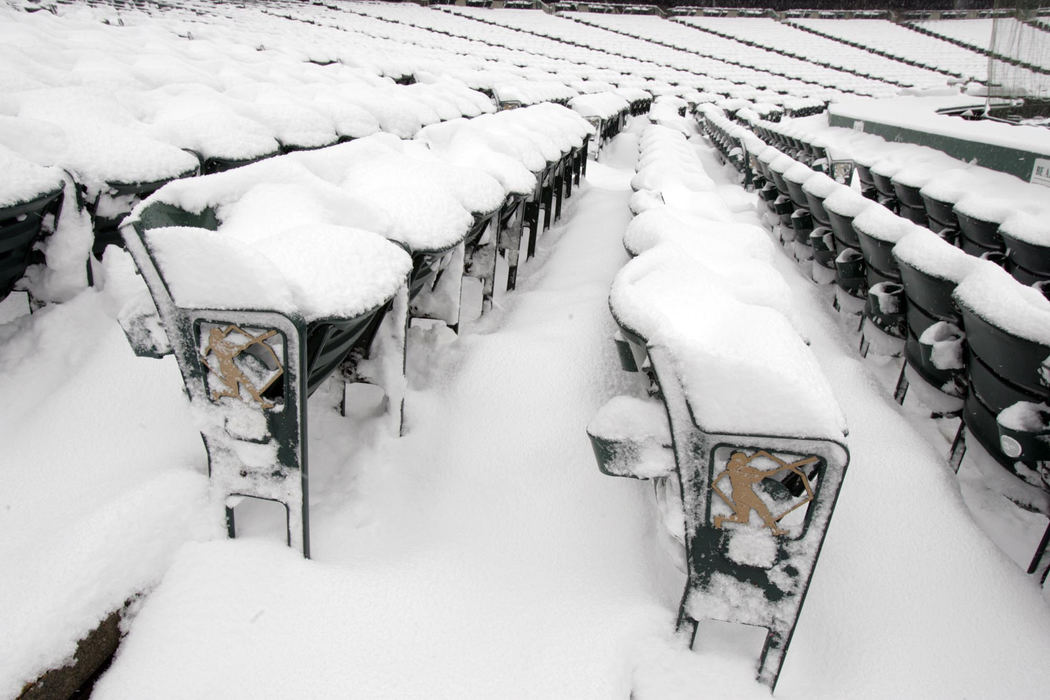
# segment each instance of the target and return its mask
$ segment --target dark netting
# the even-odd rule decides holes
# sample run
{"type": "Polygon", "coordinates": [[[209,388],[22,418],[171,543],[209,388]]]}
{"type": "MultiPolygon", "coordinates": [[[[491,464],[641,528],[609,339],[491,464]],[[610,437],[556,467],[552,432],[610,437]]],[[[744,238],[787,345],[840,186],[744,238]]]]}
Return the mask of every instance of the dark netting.
{"type": "Polygon", "coordinates": [[[993,21],[988,69],[989,84],[996,93],[1009,97],[1025,98],[1026,102],[1043,103],[1050,102],[1050,28],[1039,24],[1035,21],[1036,11],[1041,3],[1037,0],[999,0],[997,6],[1016,8],[1018,13],[1004,17],[996,17],[993,21]]]}

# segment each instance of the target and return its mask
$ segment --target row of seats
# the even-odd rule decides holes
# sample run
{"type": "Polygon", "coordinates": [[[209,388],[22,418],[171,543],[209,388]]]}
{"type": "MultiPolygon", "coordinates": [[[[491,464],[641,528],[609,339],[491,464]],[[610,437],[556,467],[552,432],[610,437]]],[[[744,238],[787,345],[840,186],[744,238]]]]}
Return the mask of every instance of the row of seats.
{"type": "MultiPolygon", "coordinates": [[[[600,55],[605,54],[604,62],[614,59],[618,62],[619,70],[657,78],[675,84],[691,86],[704,92],[720,93],[725,92],[746,98],[759,89],[802,97],[822,96],[830,99],[840,96],[841,92],[831,87],[826,88],[806,78],[790,77],[772,69],[757,68],[742,61],[725,60],[711,52],[698,53],[695,32],[677,24],[677,28],[690,34],[690,38],[683,41],[664,41],[638,37],[592,25],[605,16],[589,15],[581,17],[589,23],[583,24],[579,15],[569,18],[533,11],[515,11],[489,12],[462,7],[448,8],[450,13],[465,16],[477,21],[513,29],[524,35],[559,42],[570,47],[589,51],[592,65],[603,65],[600,55]]],[[[657,19],[644,16],[632,16],[630,20],[639,22],[657,19]]],[[[675,23],[657,20],[668,29],[674,29],[675,23]]]]}
{"type": "MultiPolygon", "coordinates": [[[[483,290],[481,312],[491,305],[499,259],[505,264],[510,288],[522,246],[532,253],[537,236],[560,215],[561,204],[582,178],[593,128],[573,111],[554,105],[541,105],[428,127],[409,142],[385,133],[330,147],[288,154],[226,172],[170,182],[138,205],[122,226],[123,236],[154,301],[159,323],[140,316],[121,319],[135,348],[152,357],[174,352],[193,405],[201,415],[212,481],[230,499],[252,496],[285,504],[289,543],[309,557],[309,521],[307,509],[306,400],[337,369],[344,381],[367,381],[383,387],[393,433],[400,432],[403,412],[406,328],[412,318],[436,319],[458,328],[466,278],[477,278],[483,290]],[[160,344],[150,328],[165,329],[160,344]]],[[[236,534],[232,499],[226,503],[230,535],[236,534]]]]}
{"type": "MultiPolygon", "coordinates": [[[[991,259],[1001,264],[1022,283],[1029,284],[1050,279],[1050,208],[1043,204],[1044,190],[1010,175],[966,163],[931,148],[908,144],[887,144],[879,138],[868,135],[866,147],[848,146],[836,148],[855,165],[862,194],[906,218],[931,230],[970,254],[991,259]]],[[[781,125],[751,120],[751,126],[760,137],[801,161],[812,164],[815,152],[827,153],[829,137],[796,132],[781,125]]],[[[834,135],[843,130],[827,129],[826,134],[834,135]]],[[[849,134],[850,140],[858,140],[857,136],[849,134]]]]}
{"type": "MultiPolygon", "coordinates": [[[[179,33],[186,11],[175,8],[146,22],[132,6],[111,18],[112,7],[78,8],[56,14],[24,12],[2,7],[3,62],[12,69],[3,73],[5,109],[0,121],[0,146],[4,159],[20,163],[15,172],[37,165],[49,168],[66,180],[65,208],[78,210],[50,224],[51,237],[42,245],[55,251],[83,250],[80,212],[87,212],[94,232],[93,251],[98,258],[107,244],[121,242],[116,226],[133,205],[172,179],[217,172],[279,154],[330,145],[384,131],[411,138],[425,124],[495,111],[493,100],[450,78],[405,86],[360,67],[309,61],[280,50],[246,51],[243,42],[252,41],[253,25],[237,30],[222,26],[220,17],[197,37],[179,33]],[[78,51],[68,51],[57,39],[74,32],[78,51]],[[226,43],[211,40],[209,33],[220,34],[226,43]]],[[[6,204],[3,245],[19,251],[5,256],[6,277],[20,278],[35,238],[28,241],[21,225],[15,235],[5,219],[31,215],[45,188],[15,198],[17,183],[7,179],[0,189],[0,200],[6,204]]],[[[63,271],[67,278],[32,290],[43,300],[59,300],[91,280],[86,250],[79,265],[63,271]]]]}
{"type": "MultiPolygon", "coordinates": [[[[949,457],[956,470],[965,448],[965,436],[971,436],[998,462],[1028,484],[1050,491],[1050,301],[1044,281],[1028,286],[998,265],[953,244],[943,237],[782,152],[769,145],[747,160],[750,175],[782,231],[781,239],[792,243],[798,260],[811,265],[814,281],[837,283],[839,308],[858,312],[863,318],[862,352],[876,341],[882,353],[905,356],[894,397],[903,402],[910,385],[923,385],[923,399],[937,410],[937,417],[961,417],[959,435],[949,457]],[[842,303],[851,297],[857,304],[842,303]]],[[[1045,576],[1048,569],[1042,547],[1031,560],[1030,571],[1045,576]]],[[[719,131],[719,120],[707,118],[709,131],[719,131]]],[[[1038,498],[1025,505],[1037,508],[1038,498]]]]}
{"type": "MultiPolygon", "coordinates": [[[[637,105],[614,93],[608,93],[581,95],[573,99],[569,105],[572,109],[588,120],[595,129],[597,141],[600,147],[620,132],[624,126],[628,115],[634,114],[641,109],[641,104],[637,105]]],[[[645,112],[648,112],[648,106],[651,102],[651,97],[646,100],[638,100],[639,103],[646,103],[645,112]]]]}
{"type": "Polygon", "coordinates": [[[638,377],[633,394],[614,397],[600,409],[587,428],[598,465],[605,474],[653,481],[668,551],[688,576],[677,625],[695,637],[698,621],[714,618],[768,629],[757,680],[774,688],[848,461],[843,444],[844,420],[827,381],[800,332],[799,316],[786,282],[773,266],[774,246],[734,186],[718,186],[706,171],[694,145],[678,130],[654,123],[643,132],[631,206],[636,215],[625,232],[624,246],[632,258],[613,280],[608,304],[619,329],[615,340],[623,368],[638,377]],[[762,543],[745,555],[743,542],[762,543]]]}
{"type": "MultiPolygon", "coordinates": [[[[0,34],[12,40],[3,52],[22,70],[15,83],[5,72],[5,115],[0,116],[0,158],[10,163],[9,172],[47,171],[46,182],[31,191],[19,189],[25,178],[9,178],[0,188],[0,262],[3,270],[2,299],[18,284],[31,292],[32,301],[60,301],[92,281],[97,265],[89,264],[88,251],[100,260],[106,246],[122,243],[118,224],[135,205],[171,180],[220,172],[279,155],[360,139],[381,131],[410,139],[428,125],[495,112],[497,105],[493,98],[450,77],[421,74],[425,82],[402,84],[364,68],[321,58],[330,39],[326,27],[310,24],[300,29],[319,41],[310,60],[287,53],[280,42],[262,53],[240,51],[255,33],[281,22],[296,37],[299,30],[286,19],[246,8],[200,8],[213,22],[196,37],[178,32],[190,9],[176,7],[145,24],[134,7],[110,17],[111,7],[57,15],[1,10],[11,21],[0,34]],[[78,31],[82,59],[71,62],[53,44],[61,29],[78,31]],[[45,262],[44,273],[23,278],[30,263],[45,262]],[[223,24],[225,18],[245,21],[240,30],[223,24]],[[140,44],[152,47],[145,56],[132,53],[140,44]],[[165,70],[157,71],[154,62],[163,59],[165,70]]],[[[630,110],[644,110],[652,97],[644,90],[618,87],[596,81],[582,102],[631,99],[630,110]]],[[[602,111],[600,127],[607,137],[622,125],[621,119],[602,111]]],[[[559,101],[578,92],[559,82],[559,101]]]]}

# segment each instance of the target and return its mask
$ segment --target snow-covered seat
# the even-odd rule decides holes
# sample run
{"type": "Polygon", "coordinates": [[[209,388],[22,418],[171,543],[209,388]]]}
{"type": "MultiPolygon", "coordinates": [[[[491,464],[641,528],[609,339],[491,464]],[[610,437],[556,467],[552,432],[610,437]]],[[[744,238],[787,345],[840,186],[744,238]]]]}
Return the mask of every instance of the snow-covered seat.
{"type": "Polygon", "coordinates": [[[834,269],[834,260],[836,256],[836,248],[834,234],[828,213],[824,206],[824,200],[835,192],[841,185],[824,173],[816,173],[802,183],[802,189],[805,196],[809,211],[815,225],[810,235],[810,242],[813,249],[814,257],[818,264],[829,269],[834,269]]]}
{"type": "Polygon", "coordinates": [[[1050,280],[1050,217],[1045,210],[1040,217],[1020,211],[1003,221],[999,228],[999,232],[1006,246],[1006,259],[1008,271],[1023,284],[1031,284],[1050,280]]]}
{"type": "Polygon", "coordinates": [[[791,218],[795,208],[784,174],[799,162],[785,152],[768,162],[769,174],[779,193],[773,204],[774,213],[779,217],[783,229],[791,229],[791,218]]]}
{"type": "Polygon", "coordinates": [[[173,84],[138,94],[137,103],[146,115],[149,133],[156,138],[195,153],[201,162],[201,173],[208,174],[242,166],[280,153],[281,145],[272,129],[235,108],[235,99],[208,86],[197,84],[173,84]]]}
{"type": "Polygon", "coordinates": [[[878,202],[895,213],[899,212],[899,204],[896,191],[893,185],[891,176],[904,166],[899,157],[892,155],[877,159],[869,165],[868,170],[872,183],[876,191],[876,198],[878,202]]]}
{"type": "Polygon", "coordinates": [[[784,153],[775,146],[770,145],[757,151],[753,162],[761,174],[761,179],[757,178],[755,184],[759,189],[759,195],[771,211],[775,212],[775,202],[781,194],[774,180],[769,164],[784,153]]]}
{"type": "Polygon", "coordinates": [[[960,165],[961,166],[943,171],[932,177],[918,190],[923,201],[927,218],[927,225],[933,231],[954,244],[958,236],[959,222],[952,206],[976,186],[978,176],[972,167],[960,165]]]}
{"type": "MultiPolygon", "coordinates": [[[[927,229],[917,227],[905,234],[892,250],[898,264],[907,304],[906,312],[907,334],[905,341],[905,363],[933,388],[956,399],[964,397],[967,381],[963,349],[964,335],[962,318],[952,298],[955,288],[977,265],[979,261],[927,229]]],[[[910,382],[903,367],[895,394],[898,401],[903,402],[910,382]]],[[[956,410],[955,402],[949,400],[950,410],[956,410]]]]}
{"type": "Polygon", "coordinates": [[[892,174],[891,180],[896,196],[900,214],[921,226],[930,226],[927,214],[925,201],[921,193],[921,188],[940,173],[950,170],[959,165],[959,161],[931,149],[916,147],[916,155],[905,165],[892,174]]]}
{"type": "MultiPolygon", "coordinates": [[[[199,413],[213,480],[224,495],[263,498],[283,503],[288,510],[288,542],[309,556],[305,435],[307,397],[348,358],[369,358],[369,363],[355,362],[353,376],[374,380],[386,390],[392,430],[400,430],[404,391],[404,351],[412,257],[403,247],[383,236],[400,232],[396,222],[373,201],[344,187],[350,158],[345,146],[342,153],[314,151],[274,158],[231,171],[171,183],[140,204],[121,227],[127,246],[146,282],[195,409],[199,413]]],[[[231,536],[234,532],[231,500],[227,504],[231,536]]]]}
{"type": "Polygon", "coordinates": [[[980,256],[1005,252],[1005,245],[998,230],[1001,223],[1013,213],[1015,206],[1009,199],[996,197],[994,193],[989,193],[985,188],[978,192],[971,192],[957,201],[953,208],[959,224],[960,246],[969,253],[980,256]]]}
{"type": "Polygon", "coordinates": [[[809,206],[809,202],[803,187],[808,180],[817,174],[803,162],[797,162],[783,173],[783,179],[788,190],[788,194],[794,207],[790,220],[791,227],[794,232],[796,242],[805,245],[810,245],[809,237],[813,230],[813,221],[809,206]]]}
{"type": "Polygon", "coordinates": [[[606,142],[617,134],[623,127],[631,107],[627,99],[611,91],[579,95],[569,100],[569,107],[582,116],[595,128],[599,148],[606,142]]]}
{"type": "Polygon", "coordinates": [[[876,205],[867,208],[853,220],[853,228],[857,234],[864,262],[867,279],[868,293],[864,316],[880,330],[897,339],[904,339],[906,332],[906,298],[900,280],[900,270],[892,251],[897,242],[917,225],[893,213],[884,207],[876,205]]]}
{"type": "Polygon", "coordinates": [[[6,175],[0,187],[0,301],[7,297],[25,273],[32,251],[42,232],[45,218],[58,216],[64,184],[61,172],[54,168],[45,168],[28,161],[0,146],[0,168],[6,175]]]}
{"type": "MultiPolygon", "coordinates": [[[[530,230],[525,253],[528,258],[534,255],[539,234],[559,217],[563,199],[569,190],[566,183],[570,179],[577,181],[585,166],[587,145],[595,130],[584,118],[566,107],[548,102],[481,116],[457,125],[458,137],[469,143],[480,144],[515,159],[531,172],[534,178],[532,191],[522,205],[523,224],[530,230]]],[[[513,270],[517,269],[517,248],[514,240],[500,243],[501,250],[505,250],[513,270]]],[[[507,282],[513,286],[513,276],[507,282]]]]}
{"type": "Polygon", "coordinates": [[[955,289],[954,298],[961,312],[967,340],[969,387],[963,414],[966,427],[996,460],[1023,478],[1050,488],[1050,411],[1046,406],[1050,401],[1050,302],[1039,290],[1023,285],[989,260],[980,262],[955,289]]]}
{"type": "MultiPolygon", "coordinates": [[[[561,112],[551,113],[547,104],[479,116],[472,120],[458,119],[429,126],[420,131],[418,138],[449,161],[483,169],[503,185],[506,195],[498,215],[499,225],[496,248],[508,261],[507,289],[514,289],[524,226],[529,228],[528,249],[533,250],[541,226],[552,216],[556,199],[570,191],[565,182],[564,161],[576,159],[579,149],[586,149],[586,139],[592,128],[581,118],[569,112],[574,121],[572,133],[582,126],[586,136],[555,145],[551,134],[566,127],[563,108],[553,107],[561,112]]],[[[579,171],[572,171],[569,176],[575,176],[579,171]]]]}
{"type": "Polygon", "coordinates": [[[768,632],[759,671],[759,682],[775,685],[849,458],[841,440],[845,430],[844,418],[811,351],[776,304],[760,303],[765,294],[739,279],[736,285],[689,262],[673,243],[664,242],[640,254],[617,273],[610,296],[610,309],[624,333],[644,344],[650,372],[663,405],[651,400],[617,397],[605,405],[588,427],[598,465],[607,474],[645,479],[677,480],[682,495],[688,580],[679,613],[679,627],[690,627],[694,637],[699,620],[716,619],[766,627],[768,632]]]}
{"type": "Polygon", "coordinates": [[[136,203],[169,181],[196,174],[200,164],[193,154],[154,138],[130,110],[102,88],[72,86],[26,90],[8,96],[11,102],[14,119],[5,120],[3,127],[9,147],[16,149],[24,148],[26,157],[38,154],[41,141],[52,142],[42,164],[61,167],[72,175],[77,185],[78,195],[91,216],[95,235],[94,252],[98,258],[107,245],[122,243],[117,228],[122,218],[136,203]]]}

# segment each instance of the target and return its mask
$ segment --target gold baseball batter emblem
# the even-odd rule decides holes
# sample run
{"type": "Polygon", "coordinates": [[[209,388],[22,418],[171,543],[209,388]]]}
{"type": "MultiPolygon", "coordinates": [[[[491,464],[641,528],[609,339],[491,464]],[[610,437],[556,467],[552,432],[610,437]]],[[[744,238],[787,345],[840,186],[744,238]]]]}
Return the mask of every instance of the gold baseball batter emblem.
{"type": "Polygon", "coordinates": [[[224,328],[214,327],[209,330],[207,343],[201,355],[201,360],[205,367],[221,381],[225,388],[211,391],[211,399],[216,400],[222,397],[239,398],[243,389],[264,409],[272,408],[274,403],[263,398],[262,394],[283,374],[283,369],[272,347],[265,341],[279,333],[275,330],[269,330],[255,335],[235,325],[230,325],[224,328]],[[261,386],[257,386],[238,364],[237,359],[240,355],[253,346],[259,346],[266,349],[272,357],[276,368],[273,373],[261,386]],[[247,339],[242,342],[235,342],[229,338],[234,332],[247,339]],[[213,356],[217,366],[213,366],[209,361],[209,355],[213,356]]]}
{"type": "Polygon", "coordinates": [[[734,512],[730,515],[715,515],[713,525],[720,530],[725,522],[748,524],[753,509],[775,536],[789,533],[778,525],[779,521],[790,513],[813,500],[814,494],[809,479],[801,467],[816,462],[819,458],[812,456],[789,463],[763,450],[748,455],[741,451],[732,452],[725,469],[713,480],[711,488],[734,512]],[[799,477],[806,493],[802,500],[778,515],[774,515],[769,506],[754,489],[764,479],[773,477],[785,471],[791,471],[799,477]],[[764,457],[776,463],[775,467],[764,469],[752,465],[751,461],[759,457],[764,457]],[[726,477],[730,484],[729,496],[719,488],[719,484],[726,477]]]}

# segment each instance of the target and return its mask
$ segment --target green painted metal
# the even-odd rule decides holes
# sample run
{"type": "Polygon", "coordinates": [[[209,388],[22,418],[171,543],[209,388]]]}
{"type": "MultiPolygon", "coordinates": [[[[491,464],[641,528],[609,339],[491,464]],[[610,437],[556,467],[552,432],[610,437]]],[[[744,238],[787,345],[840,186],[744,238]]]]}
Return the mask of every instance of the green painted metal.
{"type": "Polygon", "coordinates": [[[1047,154],[1039,153],[958,138],[941,134],[838,115],[829,112],[829,126],[853,129],[880,136],[888,141],[910,143],[927,146],[944,152],[954,158],[1013,175],[1030,182],[1038,159],[1048,159],[1047,154]]]}
{"type": "MultiPolygon", "coordinates": [[[[677,627],[691,631],[691,644],[695,641],[700,620],[711,619],[766,628],[767,633],[757,671],[757,680],[774,690],[812,578],[849,461],[848,449],[836,441],[798,436],[711,434],[698,424],[674,369],[674,361],[664,347],[646,346],[657,393],[663,399],[670,425],[673,459],[666,478],[677,479],[683,507],[687,580],[679,609],[677,627]],[[753,514],[766,524],[757,526],[753,514]]],[[[645,445],[628,437],[613,437],[589,434],[599,470],[608,475],[647,479],[659,475],[637,474],[633,467],[645,445]]],[[[621,325],[623,335],[637,336],[621,325]]]]}
{"type": "MultiPolygon", "coordinates": [[[[209,471],[214,488],[225,498],[229,535],[235,536],[234,506],[241,496],[278,502],[286,508],[287,543],[308,557],[310,552],[308,507],[307,396],[355,350],[367,353],[387,313],[407,328],[407,292],[357,316],[307,320],[298,314],[264,310],[187,308],[178,305],[147,239],[148,230],[170,226],[189,226],[218,231],[220,223],[213,206],[194,213],[160,201],[149,203],[121,228],[125,242],[147,284],[172,352],[176,358],[191,403],[201,418],[201,432],[209,457],[209,471]]],[[[138,348],[128,332],[137,353],[155,357],[165,353],[144,343],[138,348]]],[[[399,338],[403,357],[404,331],[399,338]]]]}
{"type": "Polygon", "coordinates": [[[34,245],[45,233],[44,224],[49,215],[57,218],[62,203],[63,189],[60,182],[53,190],[42,193],[31,199],[4,207],[0,207],[0,300],[5,298],[24,274],[33,254],[34,245]]]}

